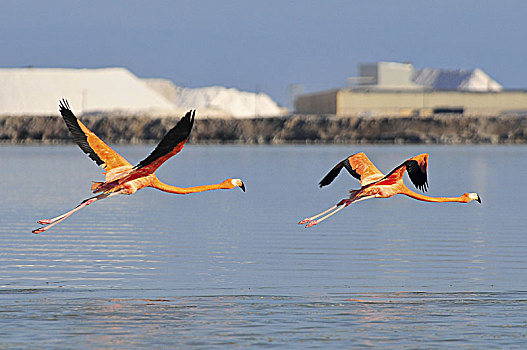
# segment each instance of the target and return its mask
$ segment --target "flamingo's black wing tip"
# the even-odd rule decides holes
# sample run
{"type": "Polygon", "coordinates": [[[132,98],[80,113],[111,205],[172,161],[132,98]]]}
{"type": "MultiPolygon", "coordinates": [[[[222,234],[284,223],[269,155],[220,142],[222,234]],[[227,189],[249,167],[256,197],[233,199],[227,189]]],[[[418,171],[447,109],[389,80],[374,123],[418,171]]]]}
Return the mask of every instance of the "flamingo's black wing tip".
{"type": "Polygon", "coordinates": [[[421,168],[416,160],[408,160],[402,164],[405,165],[410,179],[415,186],[420,190],[424,192],[428,191],[428,184],[426,168],[425,171],[421,168]]]}
{"type": "MultiPolygon", "coordinates": [[[[193,110],[189,110],[181,120],[184,121],[190,125],[190,129],[192,129],[194,122],[195,118],[195,114],[196,110],[194,108],[193,110]]],[[[190,130],[189,131],[190,133],[190,130]]]]}
{"type": "Polygon", "coordinates": [[[332,183],[333,180],[337,177],[341,170],[344,166],[344,164],[347,160],[348,159],[345,160],[340,162],[331,169],[326,175],[319,183],[319,187],[321,188],[328,185],[332,183]]]}
{"type": "Polygon", "coordinates": [[[59,101],[59,110],[62,114],[62,111],[67,110],[71,110],[68,102],[67,99],[63,98],[60,100],[59,101]]]}
{"type": "Polygon", "coordinates": [[[185,118],[189,118],[190,121],[193,121],[194,119],[196,110],[195,109],[191,109],[193,110],[190,110],[186,113],[185,118]]]}

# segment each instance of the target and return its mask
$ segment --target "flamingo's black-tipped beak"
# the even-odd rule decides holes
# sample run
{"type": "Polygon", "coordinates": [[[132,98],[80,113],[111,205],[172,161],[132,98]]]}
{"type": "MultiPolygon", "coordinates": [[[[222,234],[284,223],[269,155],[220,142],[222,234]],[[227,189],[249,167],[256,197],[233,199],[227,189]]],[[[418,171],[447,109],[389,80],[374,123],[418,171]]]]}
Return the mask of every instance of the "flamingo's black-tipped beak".
{"type": "Polygon", "coordinates": [[[480,203],[481,203],[481,199],[479,195],[476,193],[468,193],[468,196],[470,200],[474,200],[480,203]]]}
{"type": "Polygon", "coordinates": [[[240,187],[241,188],[244,193],[245,191],[245,186],[243,182],[242,183],[240,187]]]}

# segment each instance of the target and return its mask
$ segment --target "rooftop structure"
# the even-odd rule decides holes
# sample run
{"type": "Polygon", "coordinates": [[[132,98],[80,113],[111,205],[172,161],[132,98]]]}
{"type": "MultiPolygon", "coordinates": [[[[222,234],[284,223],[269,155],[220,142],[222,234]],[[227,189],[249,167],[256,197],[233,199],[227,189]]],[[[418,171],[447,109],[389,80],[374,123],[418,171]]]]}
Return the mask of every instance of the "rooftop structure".
{"type": "Polygon", "coordinates": [[[422,89],[445,90],[480,91],[500,91],[504,88],[497,82],[479,68],[471,69],[437,69],[433,68],[415,69],[411,63],[386,62],[378,62],[376,63],[361,63],[358,68],[359,76],[348,78],[349,85],[354,85],[358,87],[381,90],[407,90],[422,89]]]}
{"type": "Polygon", "coordinates": [[[413,67],[411,63],[385,62],[379,62],[377,63],[363,63],[359,64],[359,76],[357,80],[357,86],[372,89],[418,89],[422,86],[417,85],[412,81],[413,67]]]}
{"type": "Polygon", "coordinates": [[[427,68],[416,70],[410,63],[380,62],[359,65],[359,77],[348,78],[348,87],[302,95],[295,100],[295,113],[308,114],[333,114],[341,116],[363,115],[367,116],[384,115],[396,116],[423,115],[438,113],[450,113],[480,115],[527,114],[527,91],[519,90],[504,90],[502,86],[478,68],[469,70],[447,70],[427,68]]]}
{"type": "Polygon", "coordinates": [[[415,84],[437,90],[451,90],[474,91],[499,91],[503,90],[503,86],[493,79],[479,68],[467,70],[461,69],[451,69],[447,70],[441,69],[426,68],[413,71],[412,80],[415,84]]]}

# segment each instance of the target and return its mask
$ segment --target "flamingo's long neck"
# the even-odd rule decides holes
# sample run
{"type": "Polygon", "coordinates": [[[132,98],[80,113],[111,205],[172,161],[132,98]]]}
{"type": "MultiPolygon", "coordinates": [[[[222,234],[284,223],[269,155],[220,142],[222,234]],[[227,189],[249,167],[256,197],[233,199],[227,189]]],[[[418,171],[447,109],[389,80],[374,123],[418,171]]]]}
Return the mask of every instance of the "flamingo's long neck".
{"type": "Polygon", "coordinates": [[[230,189],[234,187],[231,181],[227,180],[223,181],[222,183],[209,185],[197,186],[185,188],[168,185],[158,180],[150,187],[156,188],[162,191],[170,193],[181,194],[187,194],[207,191],[221,189],[230,189]]]}
{"type": "Polygon", "coordinates": [[[472,200],[465,195],[464,195],[457,197],[431,197],[419,194],[412,191],[405,187],[403,191],[401,191],[401,193],[418,200],[429,202],[455,202],[466,203],[472,200]]]}

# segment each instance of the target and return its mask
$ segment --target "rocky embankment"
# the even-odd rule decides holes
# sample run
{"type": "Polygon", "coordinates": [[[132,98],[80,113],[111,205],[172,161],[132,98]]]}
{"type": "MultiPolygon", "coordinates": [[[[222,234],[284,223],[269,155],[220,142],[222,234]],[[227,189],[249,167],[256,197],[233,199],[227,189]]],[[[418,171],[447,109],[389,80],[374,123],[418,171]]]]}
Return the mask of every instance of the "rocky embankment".
{"type": "MultiPolygon", "coordinates": [[[[416,143],[441,144],[523,144],[527,143],[527,116],[474,117],[451,115],[424,117],[393,118],[387,117],[358,117],[342,118],[331,116],[303,116],[298,115],[287,117],[242,119],[197,119],[190,139],[190,143],[236,143],[259,144],[308,143],[384,143],[393,144],[416,143]]],[[[102,139],[109,143],[127,143],[158,142],[170,128],[174,126],[179,118],[163,118],[108,116],[91,116],[80,119],[102,139]]],[[[71,142],[71,136],[60,116],[52,117],[0,117],[0,142],[23,143],[50,143],[71,142]]]]}

